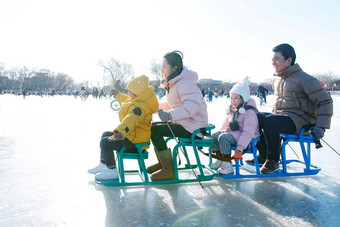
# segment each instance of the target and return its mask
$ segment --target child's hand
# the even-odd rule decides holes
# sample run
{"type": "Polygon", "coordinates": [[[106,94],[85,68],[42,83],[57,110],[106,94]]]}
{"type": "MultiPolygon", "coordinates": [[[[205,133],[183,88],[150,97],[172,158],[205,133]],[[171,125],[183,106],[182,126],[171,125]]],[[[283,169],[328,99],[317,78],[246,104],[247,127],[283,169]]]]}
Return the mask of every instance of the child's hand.
{"type": "Polygon", "coordinates": [[[235,152],[234,157],[234,161],[241,160],[242,160],[242,151],[238,149],[236,149],[235,152]]]}
{"type": "Polygon", "coordinates": [[[122,140],[124,139],[124,136],[119,132],[117,132],[117,133],[109,137],[108,140],[110,142],[122,140]]]}
{"type": "Polygon", "coordinates": [[[115,89],[111,89],[111,94],[115,96],[119,94],[119,90],[115,89]]]}

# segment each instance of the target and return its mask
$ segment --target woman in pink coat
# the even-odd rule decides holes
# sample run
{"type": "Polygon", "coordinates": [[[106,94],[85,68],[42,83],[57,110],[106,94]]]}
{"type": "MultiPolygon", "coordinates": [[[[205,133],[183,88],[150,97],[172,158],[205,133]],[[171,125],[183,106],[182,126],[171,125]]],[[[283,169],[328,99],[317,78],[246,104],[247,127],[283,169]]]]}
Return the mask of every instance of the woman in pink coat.
{"type": "Polygon", "coordinates": [[[252,139],[260,136],[259,131],[259,125],[256,111],[256,104],[254,99],[250,98],[250,90],[245,80],[243,83],[239,83],[233,86],[230,92],[231,95],[230,100],[230,105],[227,111],[227,116],[220,131],[217,132],[212,135],[213,141],[213,152],[220,153],[224,161],[218,160],[213,164],[213,168],[218,170],[218,174],[233,174],[233,166],[231,162],[231,146],[236,146],[234,157],[234,161],[242,159],[242,151],[245,150],[252,139]]]}
{"type": "Polygon", "coordinates": [[[171,150],[167,146],[163,137],[173,137],[173,132],[176,137],[190,138],[193,132],[197,129],[205,127],[208,122],[207,106],[199,88],[197,87],[196,83],[198,79],[197,73],[190,70],[183,66],[182,53],[178,51],[173,51],[165,55],[162,67],[162,72],[164,75],[164,81],[162,84],[166,91],[166,102],[159,104],[158,114],[162,122],[154,123],[151,129],[151,139],[159,162],[147,168],[148,172],[152,173],[151,178],[153,180],[159,180],[174,179],[174,174],[173,163],[171,150]],[[170,132],[169,126],[172,128],[170,132]]]}

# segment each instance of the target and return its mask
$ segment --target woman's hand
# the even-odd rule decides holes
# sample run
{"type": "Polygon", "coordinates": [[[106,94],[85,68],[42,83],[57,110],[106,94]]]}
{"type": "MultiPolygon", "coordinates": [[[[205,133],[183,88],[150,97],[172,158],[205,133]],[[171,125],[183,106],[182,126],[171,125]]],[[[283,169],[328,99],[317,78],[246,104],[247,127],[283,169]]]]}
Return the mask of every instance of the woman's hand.
{"type": "Polygon", "coordinates": [[[163,109],[159,109],[158,112],[159,118],[163,121],[165,122],[173,120],[172,119],[172,118],[169,112],[164,111],[163,109]]]}

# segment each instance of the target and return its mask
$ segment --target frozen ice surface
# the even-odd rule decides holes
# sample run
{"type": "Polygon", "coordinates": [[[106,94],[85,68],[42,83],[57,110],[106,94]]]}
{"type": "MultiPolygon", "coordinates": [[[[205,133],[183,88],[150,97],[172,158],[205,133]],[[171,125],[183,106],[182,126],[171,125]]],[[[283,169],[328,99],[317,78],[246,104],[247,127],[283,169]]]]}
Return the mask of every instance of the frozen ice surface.
{"type": "MultiPolygon", "coordinates": [[[[109,99],[97,100],[90,98],[85,101],[66,96],[50,97],[40,97],[30,96],[25,98],[9,95],[0,95],[0,226],[213,226],[340,226],[340,157],[325,144],[323,149],[318,150],[312,149],[312,159],[314,164],[323,169],[317,176],[242,180],[227,180],[218,178],[209,182],[203,182],[204,190],[197,183],[136,187],[109,188],[95,184],[93,175],[87,173],[87,169],[97,165],[99,156],[99,140],[102,132],[113,129],[118,123],[118,114],[109,109],[109,99]]],[[[339,96],[334,96],[334,116],[332,120],[332,129],[327,131],[324,139],[340,152],[339,133],[340,119],[339,96]]],[[[227,100],[220,98],[208,104],[211,123],[215,123],[217,129],[222,125],[227,100]]],[[[275,97],[269,96],[266,106],[259,107],[261,111],[270,111],[275,97]]],[[[154,163],[156,159],[154,154],[150,148],[150,157],[146,165],[154,163]]]]}

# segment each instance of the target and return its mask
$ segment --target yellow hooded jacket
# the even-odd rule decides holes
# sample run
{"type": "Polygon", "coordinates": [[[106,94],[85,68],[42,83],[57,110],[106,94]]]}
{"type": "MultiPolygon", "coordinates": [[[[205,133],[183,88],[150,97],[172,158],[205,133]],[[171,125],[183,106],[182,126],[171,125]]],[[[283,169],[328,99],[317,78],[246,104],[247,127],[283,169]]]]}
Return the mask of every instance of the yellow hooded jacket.
{"type": "Polygon", "coordinates": [[[120,123],[114,130],[119,132],[123,134],[124,138],[129,139],[133,144],[140,143],[149,142],[151,135],[151,126],[152,114],[157,112],[159,105],[158,100],[154,91],[150,85],[143,93],[137,96],[134,100],[130,100],[128,95],[123,93],[119,93],[116,97],[118,101],[122,103],[120,107],[119,113],[119,117],[120,123]]]}

